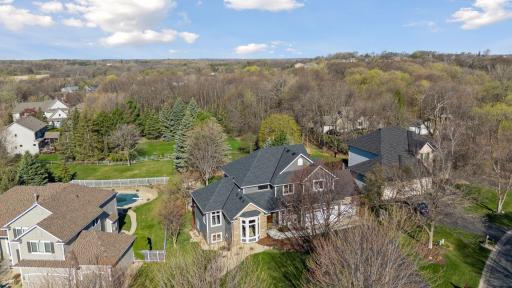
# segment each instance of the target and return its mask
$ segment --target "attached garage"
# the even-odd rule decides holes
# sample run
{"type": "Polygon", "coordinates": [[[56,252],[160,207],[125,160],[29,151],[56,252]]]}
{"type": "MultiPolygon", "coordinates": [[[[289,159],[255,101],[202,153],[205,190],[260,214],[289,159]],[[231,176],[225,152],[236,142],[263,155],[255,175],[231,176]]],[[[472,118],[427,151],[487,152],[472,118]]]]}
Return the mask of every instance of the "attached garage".
{"type": "Polygon", "coordinates": [[[356,212],[356,207],[352,204],[342,204],[332,207],[330,211],[323,209],[316,210],[313,216],[307,215],[305,220],[307,225],[311,225],[312,219],[315,224],[321,224],[326,222],[326,218],[328,217],[330,223],[334,223],[341,220],[354,216],[356,212]]]}

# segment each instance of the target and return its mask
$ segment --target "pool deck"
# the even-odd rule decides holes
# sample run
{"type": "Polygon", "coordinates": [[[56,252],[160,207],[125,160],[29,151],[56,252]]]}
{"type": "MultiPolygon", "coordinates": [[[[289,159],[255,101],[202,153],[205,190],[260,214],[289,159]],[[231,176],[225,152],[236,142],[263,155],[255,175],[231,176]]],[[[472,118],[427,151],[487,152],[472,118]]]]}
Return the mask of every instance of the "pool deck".
{"type": "Polygon", "coordinates": [[[140,199],[133,203],[125,206],[120,207],[118,208],[122,208],[126,209],[136,207],[142,205],[151,201],[157,198],[158,194],[157,189],[152,188],[148,187],[119,187],[113,189],[120,194],[138,194],[140,199]]]}

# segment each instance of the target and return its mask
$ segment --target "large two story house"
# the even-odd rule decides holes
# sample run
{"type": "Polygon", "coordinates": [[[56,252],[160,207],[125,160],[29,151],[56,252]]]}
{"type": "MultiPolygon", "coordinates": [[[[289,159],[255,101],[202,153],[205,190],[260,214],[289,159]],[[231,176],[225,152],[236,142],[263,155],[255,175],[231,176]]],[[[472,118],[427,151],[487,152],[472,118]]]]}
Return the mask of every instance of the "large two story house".
{"type": "Polygon", "coordinates": [[[39,111],[42,111],[47,119],[48,125],[59,128],[64,120],[67,119],[69,112],[69,107],[60,100],[55,99],[53,100],[49,100],[38,102],[28,102],[18,103],[14,108],[12,112],[12,117],[14,121],[16,121],[27,116],[33,115],[39,111]]]}
{"type": "Polygon", "coordinates": [[[101,268],[102,273],[111,272],[113,268],[125,269],[134,262],[132,247],[135,237],[118,232],[118,218],[116,198],[116,192],[80,186],[72,184],[55,183],[42,186],[17,186],[0,195],[0,261],[7,261],[12,268],[21,274],[21,279],[25,287],[35,287],[50,279],[55,286],[58,281],[69,283],[101,268]]]}
{"type": "MultiPolygon", "coordinates": [[[[378,166],[385,168],[390,171],[395,168],[410,166],[420,163],[426,167],[430,166],[435,150],[435,146],[426,138],[412,131],[399,127],[391,127],[387,128],[381,128],[367,134],[354,139],[348,142],[349,157],[348,162],[348,168],[352,173],[359,187],[365,186],[366,177],[371,170],[378,166]]],[[[389,198],[392,189],[388,189],[384,196],[389,198]]]]}
{"type": "MultiPolygon", "coordinates": [[[[286,225],[285,216],[285,211],[280,204],[283,197],[291,197],[306,185],[312,186],[315,191],[323,191],[327,185],[340,185],[339,196],[332,208],[335,214],[344,211],[351,211],[344,217],[349,217],[356,213],[356,208],[350,199],[357,194],[355,184],[348,170],[344,170],[338,175],[333,174],[324,166],[313,161],[303,145],[289,145],[262,149],[256,151],[223,167],[224,177],[216,182],[193,192],[192,199],[194,227],[209,245],[226,244],[238,245],[244,243],[253,243],[267,236],[267,230],[272,226],[286,225]],[[305,172],[299,181],[296,176],[301,172],[305,172]]],[[[321,213],[314,218],[322,217],[321,213]]]]}

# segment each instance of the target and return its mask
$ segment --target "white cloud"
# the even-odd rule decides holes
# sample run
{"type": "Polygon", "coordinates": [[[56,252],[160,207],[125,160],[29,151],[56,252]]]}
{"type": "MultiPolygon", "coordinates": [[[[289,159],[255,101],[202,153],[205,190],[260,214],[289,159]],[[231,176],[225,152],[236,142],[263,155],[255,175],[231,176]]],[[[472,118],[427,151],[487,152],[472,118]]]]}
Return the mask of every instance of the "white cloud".
{"type": "Polygon", "coordinates": [[[237,10],[247,10],[251,9],[268,11],[275,12],[288,10],[292,10],[298,8],[304,7],[304,4],[296,1],[297,0],[224,0],[224,4],[229,8],[237,10]]]}
{"type": "Polygon", "coordinates": [[[199,35],[194,33],[188,32],[180,32],[179,35],[186,43],[191,44],[195,42],[199,37],[199,35]]]}
{"type": "Polygon", "coordinates": [[[61,12],[64,10],[64,6],[61,2],[57,1],[51,1],[47,2],[34,2],[34,5],[38,6],[41,11],[45,13],[56,13],[61,12]]]}
{"type": "Polygon", "coordinates": [[[259,43],[249,43],[251,44],[243,45],[239,46],[235,48],[235,53],[241,55],[251,54],[264,51],[268,48],[268,45],[267,44],[259,43]]]}
{"type": "Polygon", "coordinates": [[[116,32],[111,35],[107,37],[102,39],[102,43],[107,46],[130,45],[137,45],[153,43],[163,43],[170,42],[176,39],[178,32],[170,29],[166,29],[159,32],[152,30],[137,31],[127,32],[116,32]]]}
{"type": "Polygon", "coordinates": [[[411,22],[404,25],[402,26],[404,27],[415,28],[413,27],[420,28],[425,28],[433,32],[435,32],[439,31],[439,28],[436,22],[432,21],[417,21],[415,22],[411,22]]]}
{"type": "Polygon", "coordinates": [[[0,4],[10,4],[14,2],[14,0],[0,0],[0,4]]]}
{"type": "Polygon", "coordinates": [[[75,18],[66,18],[68,19],[64,19],[62,22],[64,25],[74,27],[84,27],[85,25],[85,24],[82,20],[75,18]]]}
{"type": "Polygon", "coordinates": [[[512,0],[476,0],[472,7],[466,8],[462,8],[455,12],[449,20],[451,22],[458,22],[462,23],[462,29],[475,29],[498,22],[512,18],[512,12],[509,8],[512,3],[512,0]]]}
{"type": "Polygon", "coordinates": [[[30,12],[29,10],[17,8],[11,5],[0,5],[0,23],[4,25],[8,29],[14,31],[18,31],[22,30],[26,26],[38,26],[47,27],[53,25],[54,23],[53,19],[49,16],[37,15],[30,12]]]}

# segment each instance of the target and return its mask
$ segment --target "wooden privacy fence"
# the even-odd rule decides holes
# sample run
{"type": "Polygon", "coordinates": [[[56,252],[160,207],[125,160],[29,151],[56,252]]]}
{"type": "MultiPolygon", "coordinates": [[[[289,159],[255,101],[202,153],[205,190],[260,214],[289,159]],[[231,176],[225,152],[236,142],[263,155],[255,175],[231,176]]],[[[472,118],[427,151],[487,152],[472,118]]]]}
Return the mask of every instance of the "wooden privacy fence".
{"type": "Polygon", "coordinates": [[[115,187],[149,186],[154,185],[163,185],[168,183],[170,177],[155,177],[151,178],[142,178],[124,179],[102,180],[73,180],[69,183],[83,186],[92,187],[104,188],[115,187]]]}

